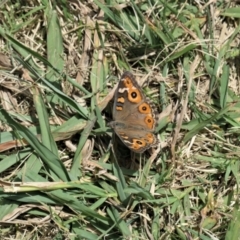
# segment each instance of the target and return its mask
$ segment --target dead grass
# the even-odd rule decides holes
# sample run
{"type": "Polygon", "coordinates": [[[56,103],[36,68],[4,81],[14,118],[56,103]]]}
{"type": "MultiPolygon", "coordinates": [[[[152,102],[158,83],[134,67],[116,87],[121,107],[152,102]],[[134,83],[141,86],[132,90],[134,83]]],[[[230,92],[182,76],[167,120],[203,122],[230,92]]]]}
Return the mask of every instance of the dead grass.
{"type": "Polygon", "coordinates": [[[1,239],[209,239],[239,239],[239,134],[239,52],[240,28],[238,23],[240,8],[238,2],[216,1],[136,1],[89,1],[56,1],[9,1],[0,2],[0,131],[0,170],[1,176],[0,233],[1,239]],[[133,154],[116,138],[106,124],[111,121],[112,97],[120,75],[125,69],[133,72],[140,84],[144,84],[144,91],[158,109],[160,119],[157,133],[160,140],[159,147],[141,154],[133,154]]]}

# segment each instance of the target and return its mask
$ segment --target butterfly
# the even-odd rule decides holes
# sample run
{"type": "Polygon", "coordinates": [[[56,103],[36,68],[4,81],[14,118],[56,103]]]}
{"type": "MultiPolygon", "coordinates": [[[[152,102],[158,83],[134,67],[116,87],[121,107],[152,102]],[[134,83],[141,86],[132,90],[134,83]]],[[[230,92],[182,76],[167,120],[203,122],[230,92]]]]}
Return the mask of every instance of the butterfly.
{"type": "Polygon", "coordinates": [[[141,88],[135,79],[134,75],[127,71],[122,75],[117,88],[115,95],[113,110],[113,121],[109,123],[109,126],[114,129],[115,132],[121,140],[127,147],[133,151],[138,153],[142,153],[150,147],[158,145],[158,140],[154,133],[155,128],[157,124],[156,112],[150,102],[145,96],[141,88]]]}

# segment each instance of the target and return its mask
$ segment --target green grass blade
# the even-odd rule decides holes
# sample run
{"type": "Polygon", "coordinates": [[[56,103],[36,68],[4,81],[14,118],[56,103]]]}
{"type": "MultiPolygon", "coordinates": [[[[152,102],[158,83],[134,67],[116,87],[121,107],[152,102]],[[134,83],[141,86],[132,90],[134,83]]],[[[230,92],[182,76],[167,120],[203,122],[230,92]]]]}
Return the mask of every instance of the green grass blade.
{"type": "Polygon", "coordinates": [[[237,203],[235,203],[234,208],[232,215],[232,218],[228,226],[227,232],[226,233],[225,240],[239,239],[239,235],[240,221],[240,217],[239,204],[237,203]]]}
{"type": "Polygon", "coordinates": [[[45,163],[55,174],[56,175],[52,177],[56,180],[58,180],[57,176],[64,181],[66,181],[69,179],[68,174],[65,168],[60,160],[55,155],[39,142],[39,141],[29,130],[12,119],[7,112],[3,109],[1,109],[0,112],[0,119],[5,122],[7,123],[19,133],[39,155],[45,163]]]}
{"type": "Polygon", "coordinates": [[[43,145],[47,147],[50,151],[51,150],[54,155],[58,156],[58,151],[57,146],[51,133],[51,129],[49,123],[49,117],[46,110],[45,105],[39,90],[36,88],[34,88],[32,89],[34,94],[33,98],[36,109],[38,115],[41,131],[41,138],[43,145]]]}
{"type": "MultiPolygon", "coordinates": [[[[62,37],[61,30],[58,18],[58,15],[56,11],[51,9],[48,9],[48,13],[46,14],[50,17],[48,17],[48,23],[47,44],[47,54],[49,63],[56,69],[61,73],[62,72],[63,72],[64,65],[63,54],[64,49],[63,48],[63,42],[62,37]]],[[[53,82],[60,80],[59,79],[58,73],[56,76],[56,73],[50,65],[47,70],[46,78],[50,81],[53,82]]]]}

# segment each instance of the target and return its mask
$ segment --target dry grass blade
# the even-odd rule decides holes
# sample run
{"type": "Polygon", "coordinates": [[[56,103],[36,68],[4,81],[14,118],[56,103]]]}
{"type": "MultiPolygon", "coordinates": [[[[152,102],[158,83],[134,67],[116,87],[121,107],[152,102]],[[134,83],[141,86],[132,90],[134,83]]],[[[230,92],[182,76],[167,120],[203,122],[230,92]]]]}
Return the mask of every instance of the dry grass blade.
{"type": "Polygon", "coordinates": [[[183,107],[180,115],[175,129],[174,135],[171,146],[171,150],[172,156],[173,164],[175,164],[175,159],[176,157],[175,152],[175,148],[179,133],[182,126],[183,120],[187,110],[188,101],[190,92],[192,86],[192,82],[194,78],[194,73],[199,63],[199,56],[197,55],[194,60],[192,64],[191,65],[189,75],[190,76],[189,79],[187,86],[187,90],[185,98],[183,105],[183,107]]]}

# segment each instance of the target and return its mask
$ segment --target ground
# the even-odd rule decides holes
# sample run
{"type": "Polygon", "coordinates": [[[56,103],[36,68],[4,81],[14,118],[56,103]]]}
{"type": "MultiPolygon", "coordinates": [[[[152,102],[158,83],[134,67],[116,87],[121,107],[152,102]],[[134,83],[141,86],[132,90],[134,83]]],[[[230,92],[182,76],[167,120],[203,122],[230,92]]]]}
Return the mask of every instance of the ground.
{"type": "Polygon", "coordinates": [[[240,5],[238,1],[98,1],[46,1],[42,0],[22,1],[5,0],[0,3],[0,170],[1,176],[0,233],[1,239],[210,239],[239,239],[239,144],[239,77],[240,5]],[[121,142],[109,125],[113,118],[113,103],[119,81],[124,71],[130,71],[135,77],[144,96],[155,106],[158,124],[154,133],[160,144],[141,153],[134,153],[121,142]]]}

